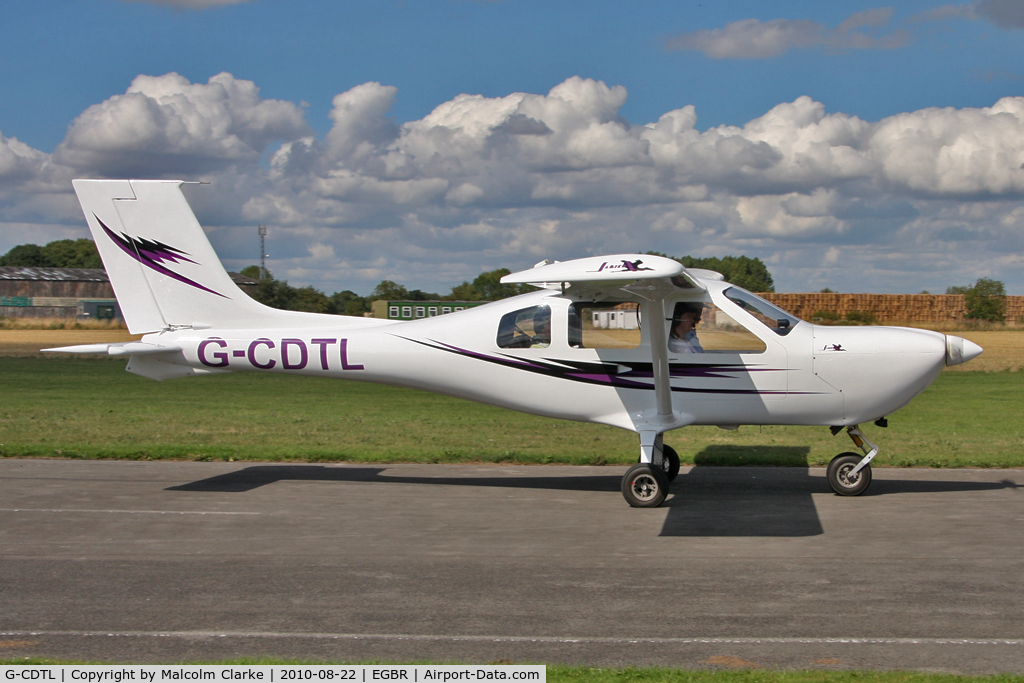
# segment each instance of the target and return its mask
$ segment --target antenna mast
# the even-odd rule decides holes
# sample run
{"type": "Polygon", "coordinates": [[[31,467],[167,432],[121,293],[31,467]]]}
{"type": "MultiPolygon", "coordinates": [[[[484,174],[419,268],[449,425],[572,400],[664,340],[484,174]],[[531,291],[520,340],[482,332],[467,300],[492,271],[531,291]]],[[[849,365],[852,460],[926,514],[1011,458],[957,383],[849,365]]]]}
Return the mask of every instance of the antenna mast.
{"type": "Polygon", "coordinates": [[[260,269],[261,279],[268,277],[265,265],[266,252],[265,247],[265,237],[267,233],[267,227],[264,225],[258,225],[258,233],[260,237],[260,269]]]}

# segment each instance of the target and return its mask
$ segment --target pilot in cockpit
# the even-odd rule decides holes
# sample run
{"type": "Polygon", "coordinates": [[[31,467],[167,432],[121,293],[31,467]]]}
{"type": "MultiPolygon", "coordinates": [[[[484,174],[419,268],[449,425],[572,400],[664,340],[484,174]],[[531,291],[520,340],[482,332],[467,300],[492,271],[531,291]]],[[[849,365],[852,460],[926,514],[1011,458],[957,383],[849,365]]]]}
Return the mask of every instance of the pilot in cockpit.
{"type": "Polygon", "coordinates": [[[672,325],[668,343],[669,352],[680,353],[703,353],[704,351],[696,335],[696,325],[700,322],[704,307],[699,303],[677,302],[671,320],[672,325]]]}

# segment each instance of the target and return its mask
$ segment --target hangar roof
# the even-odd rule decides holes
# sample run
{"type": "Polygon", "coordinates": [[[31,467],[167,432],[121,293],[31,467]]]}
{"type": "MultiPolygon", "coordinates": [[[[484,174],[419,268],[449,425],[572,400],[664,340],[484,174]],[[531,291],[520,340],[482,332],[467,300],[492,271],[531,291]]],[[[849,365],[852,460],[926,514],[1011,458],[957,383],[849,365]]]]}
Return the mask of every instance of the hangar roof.
{"type": "MultiPolygon", "coordinates": [[[[39,281],[105,282],[110,281],[104,269],[30,267],[8,266],[0,266],[0,280],[39,281]]],[[[237,285],[258,285],[258,280],[232,272],[230,276],[237,285]]]]}
{"type": "Polygon", "coordinates": [[[77,281],[108,282],[109,278],[103,269],[65,268],[2,266],[0,270],[0,280],[64,281],[77,281]]]}

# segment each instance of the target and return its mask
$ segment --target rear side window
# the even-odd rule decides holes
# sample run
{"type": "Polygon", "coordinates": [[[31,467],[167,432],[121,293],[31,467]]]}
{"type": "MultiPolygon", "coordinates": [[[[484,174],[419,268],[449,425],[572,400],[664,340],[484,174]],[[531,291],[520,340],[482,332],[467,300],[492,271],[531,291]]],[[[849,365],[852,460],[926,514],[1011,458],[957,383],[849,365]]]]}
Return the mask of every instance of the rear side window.
{"type": "Polygon", "coordinates": [[[574,348],[619,349],[637,348],[640,344],[641,336],[639,304],[632,302],[620,302],[618,303],[574,303],[569,309],[569,345],[574,348]]]}
{"type": "Polygon", "coordinates": [[[545,348],[551,344],[551,312],[549,306],[535,306],[508,313],[501,318],[498,329],[496,342],[499,348],[545,348]]]}

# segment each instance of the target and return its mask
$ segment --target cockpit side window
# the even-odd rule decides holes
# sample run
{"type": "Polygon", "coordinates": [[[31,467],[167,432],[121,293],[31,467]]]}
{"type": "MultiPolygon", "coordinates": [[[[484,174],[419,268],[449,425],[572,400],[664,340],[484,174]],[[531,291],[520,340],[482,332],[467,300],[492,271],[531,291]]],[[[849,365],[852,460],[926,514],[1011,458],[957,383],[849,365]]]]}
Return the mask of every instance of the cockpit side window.
{"type": "Polygon", "coordinates": [[[800,320],[769,302],[751,293],[737,287],[731,287],[724,291],[724,295],[735,304],[749,313],[774,332],[781,336],[787,335],[800,320]]]}
{"type": "Polygon", "coordinates": [[[670,358],[683,353],[763,353],[767,348],[765,342],[750,330],[747,325],[735,319],[722,309],[710,302],[689,301],[677,303],[673,308],[673,317],[669,323],[669,346],[670,358]],[[692,325],[680,325],[685,312],[700,311],[700,315],[692,325]]]}
{"type": "Polygon", "coordinates": [[[545,305],[521,309],[505,314],[501,319],[499,323],[496,342],[499,348],[545,348],[551,344],[551,308],[545,305]]]}

